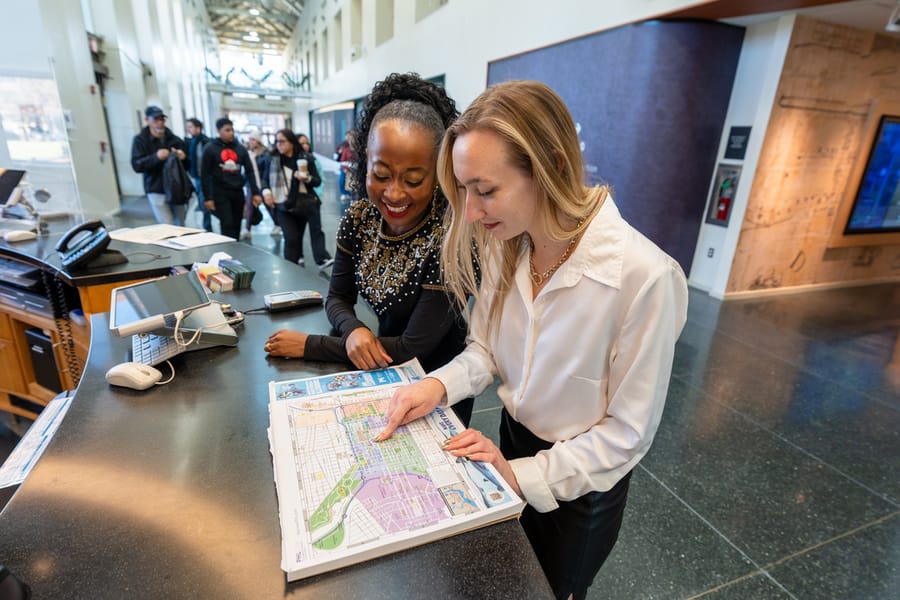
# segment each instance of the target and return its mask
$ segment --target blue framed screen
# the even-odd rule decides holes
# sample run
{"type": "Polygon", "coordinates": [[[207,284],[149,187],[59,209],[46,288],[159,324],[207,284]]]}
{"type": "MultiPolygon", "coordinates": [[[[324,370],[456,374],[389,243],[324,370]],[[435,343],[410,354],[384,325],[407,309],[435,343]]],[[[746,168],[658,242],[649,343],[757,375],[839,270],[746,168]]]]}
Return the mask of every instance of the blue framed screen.
{"type": "Polygon", "coordinates": [[[846,235],[870,233],[879,233],[900,232],[900,116],[884,115],[880,120],[877,132],[873,141],[844,232],[846,235]]]}

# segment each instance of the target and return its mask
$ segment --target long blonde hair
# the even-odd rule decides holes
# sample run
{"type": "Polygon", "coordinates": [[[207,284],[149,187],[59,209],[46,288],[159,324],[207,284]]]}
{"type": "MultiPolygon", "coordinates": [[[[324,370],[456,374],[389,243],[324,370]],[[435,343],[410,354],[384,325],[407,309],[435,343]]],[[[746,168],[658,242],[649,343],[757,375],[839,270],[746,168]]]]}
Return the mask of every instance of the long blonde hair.
{"type": "Polygon", "coordinates": [[[446,131],[438,157],[438,178],[451,207],[445,216],[447,229],[442,250],[441,262],[446,283],[460,306],[465,307],[468,295],[474,295],[478,302],[483,296],[475,263],[476,254],[482,273],[497,273],[497,279],[492,294],[488,318],[493,327],[498,323],[505,295],[512,285],[517,260],[526,232],[504,242],[498,241],[479,223],[466,224],[465,195],[458,187],[453,168],[452,151],[456,140],[462,135],[477,130],[492,131],[507,143],[507,153],[513,165],[535,181],[539,190],[537,213],[545,234],[556,241],[569,240],[581,233],[599,208],[608,191],[606,186],[588,187],[584,185],[583,160],[573,119],[560,97],[545,84],[534,81],[511,81],[492,86],[482,93],[446,131]],[[578,225],[573,229],[568,225],[574,220],[578,225]]]}

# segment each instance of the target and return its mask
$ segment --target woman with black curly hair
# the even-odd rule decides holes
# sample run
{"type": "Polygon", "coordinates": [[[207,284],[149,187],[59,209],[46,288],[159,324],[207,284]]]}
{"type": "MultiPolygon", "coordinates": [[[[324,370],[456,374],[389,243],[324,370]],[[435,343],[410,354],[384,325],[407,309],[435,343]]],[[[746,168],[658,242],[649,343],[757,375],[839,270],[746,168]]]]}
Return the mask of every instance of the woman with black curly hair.
{"type": "MultiPolygon", "coordinates": [[[[365,102],[354,144],[360,158],[350,188],[365,195],[348,209],[341,222],[326,309],[337,336],[315,335],[283,329],[271,335],[264,348],[272,356],[350,362],[359,369],[377,369],[418,357],[426,372],[446,364],[465,347],[466,321],[447,293],[440,271],[440,256],[447,202],[437,183],[436,160],[443,133],[458,115],[454,101],[447,96],[444,89],[413,74],[393,74],[375,85],[365,102]],[[354,307],[360,294],[378,315],[379,329],[377,335],[358,319],[354,307]]],[[[472,411],[472,398],[453,407],[467,426],[472,411]]]]}

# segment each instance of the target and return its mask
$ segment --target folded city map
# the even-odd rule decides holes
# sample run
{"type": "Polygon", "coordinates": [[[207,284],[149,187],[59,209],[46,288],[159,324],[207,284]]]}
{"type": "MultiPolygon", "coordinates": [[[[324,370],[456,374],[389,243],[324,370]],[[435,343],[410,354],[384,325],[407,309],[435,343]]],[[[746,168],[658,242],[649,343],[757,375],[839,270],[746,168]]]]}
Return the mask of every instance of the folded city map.
{"type": "Polygon", "coordinates": [[[464,429],[452,410],[439,408],[429,415],[401,427],[386,442],[373,441],[384,428],[387,405],[395,389],[425,377],[419,363],[414,360],[395,367],[373,371],[353,371],[311,378],[269,382],[270,435],[282,533],[282,567],[291,581],[335,569],[518,516],[524,504],[490,464],[455,457],[442,449],[442,442],[464,429]]]}

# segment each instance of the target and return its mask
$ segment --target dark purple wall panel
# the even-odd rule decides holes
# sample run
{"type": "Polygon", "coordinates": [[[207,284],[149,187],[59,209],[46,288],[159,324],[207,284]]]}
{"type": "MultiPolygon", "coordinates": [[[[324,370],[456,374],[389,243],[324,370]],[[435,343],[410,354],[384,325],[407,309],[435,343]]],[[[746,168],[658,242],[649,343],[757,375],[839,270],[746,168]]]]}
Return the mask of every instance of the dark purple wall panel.
{"type": "Polygon", "coordinates": [[[678,261],[688,273],[695,248],[745,29],[713,22],[691,21],[650,21],[592,35],[489,63],[488,84],[515,79],[535,79],[550,85],[564,99],[579,126],[587,172],[592,183],[607,182],[612,186],[615,199],[625,219],[678,261]]]}

